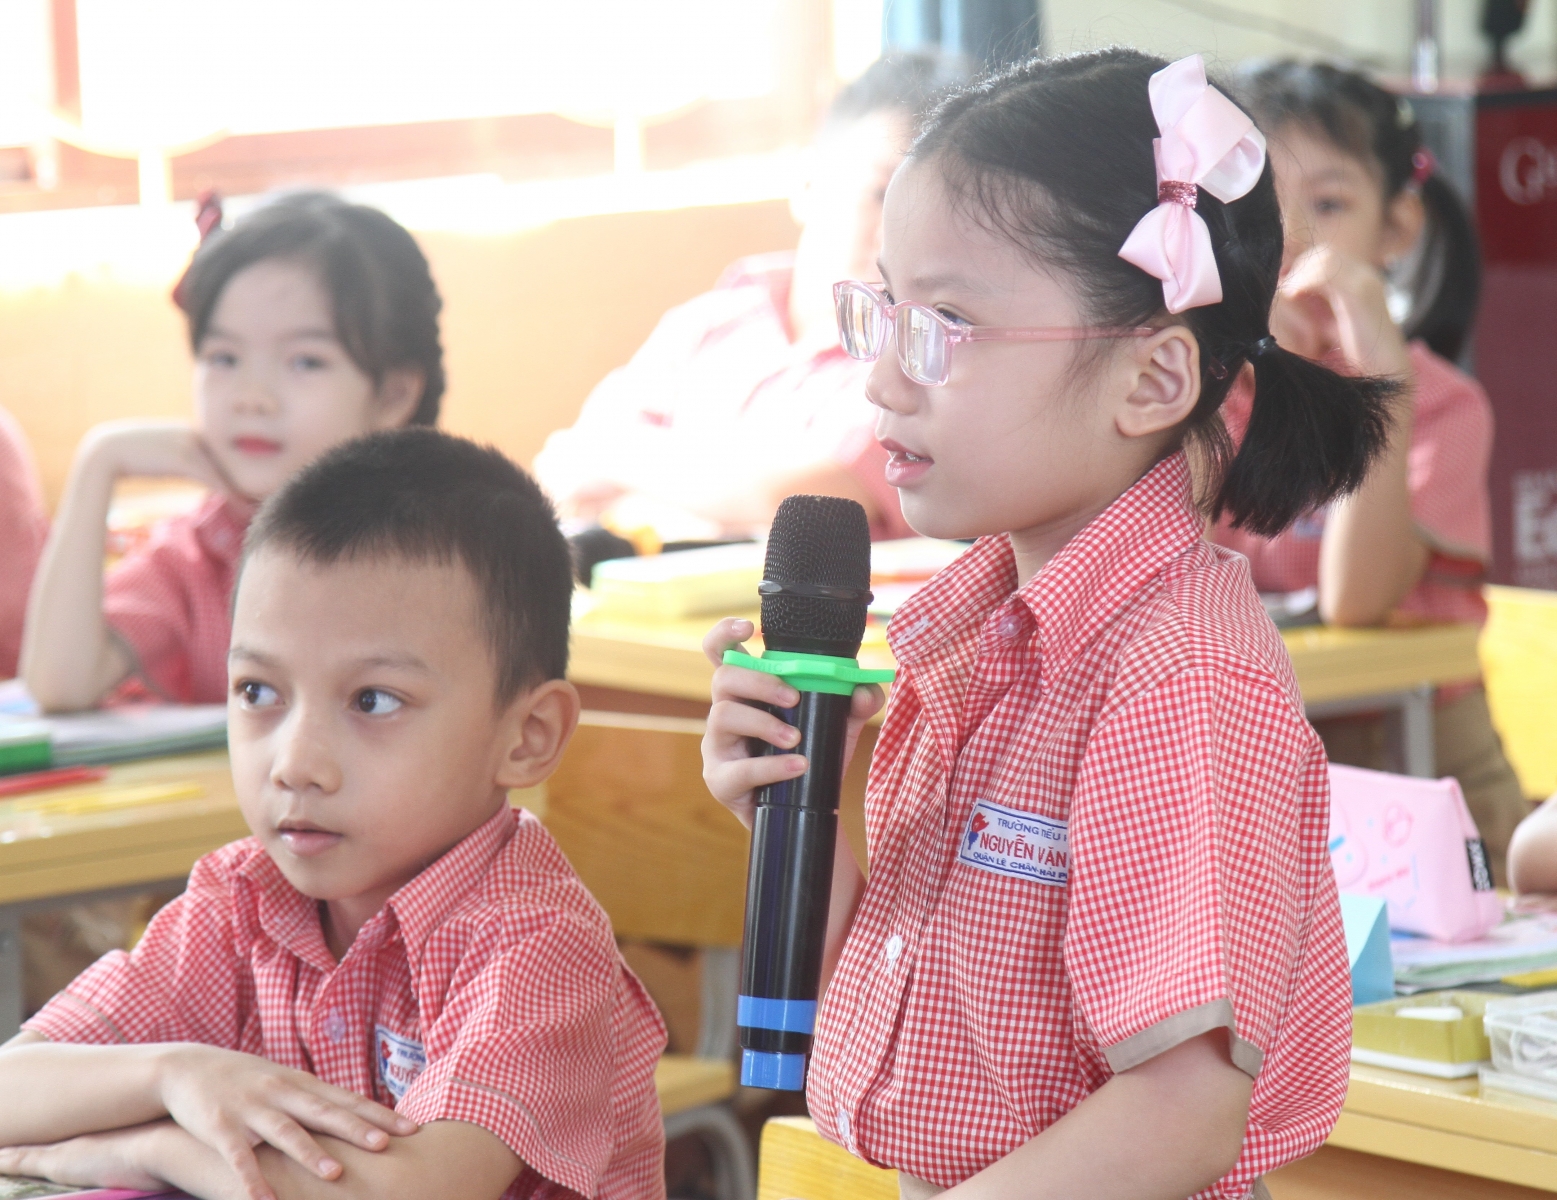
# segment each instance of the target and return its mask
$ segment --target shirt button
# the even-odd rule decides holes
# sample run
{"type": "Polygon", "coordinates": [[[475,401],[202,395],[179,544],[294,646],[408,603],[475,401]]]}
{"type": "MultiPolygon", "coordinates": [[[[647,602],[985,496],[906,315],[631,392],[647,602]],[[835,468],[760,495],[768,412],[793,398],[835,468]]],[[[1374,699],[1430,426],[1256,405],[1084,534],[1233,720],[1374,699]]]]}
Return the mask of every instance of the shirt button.
{"type": "Polygon", "coordinates": [[[889,963],[895,963],[902,951],[904,943],[902,936],[893,934],[885,944],[885,953],[889,963]]]}
{"type": "Polygon", "coordinates": [[[1022,631],[1022,623],[1019,617],[1013,613],[1008,613],[1000,619],[997,625],[997,631],[1000,636],[1008,640],[1015,639],[1022,631]]]}
{"type": "Polygon", "coordinates": [[[344,1039],[346,1032],[346,1023],[339,1011],[332,1009],[327,1015],[324,1025],[324,1030],[326,1035],[332,1043],[339,1043],[344,1039]]]}

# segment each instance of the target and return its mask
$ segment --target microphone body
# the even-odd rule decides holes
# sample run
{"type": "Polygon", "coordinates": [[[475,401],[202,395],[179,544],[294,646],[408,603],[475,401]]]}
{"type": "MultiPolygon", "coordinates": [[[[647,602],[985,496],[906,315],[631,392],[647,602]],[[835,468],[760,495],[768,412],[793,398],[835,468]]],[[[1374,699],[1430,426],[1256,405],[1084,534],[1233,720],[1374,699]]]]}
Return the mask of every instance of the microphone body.
{"type": "MultiPolygon", "coordinates": [[[[744,1086],[801,1091],[815,1022],[831,892],[848,716],[856,684],[890,680],[893,672],[860,670],[856,661],[869,599],[869,534],[864,512],[855,502],[834,498],[797,496],[786,499],[774,521],[762,586],[764,653],[759,659],[731,650],[724,661],[780,676],[800,693],[794,708],[769,710],[800,731],[801,740],[792,752],[807,757],[805,774],[761,789],[757,795],[749,862],[741,983],[737,1017],[744,1086]]],[[[763,753],[782,752],[764,744],[763,753]]]]}

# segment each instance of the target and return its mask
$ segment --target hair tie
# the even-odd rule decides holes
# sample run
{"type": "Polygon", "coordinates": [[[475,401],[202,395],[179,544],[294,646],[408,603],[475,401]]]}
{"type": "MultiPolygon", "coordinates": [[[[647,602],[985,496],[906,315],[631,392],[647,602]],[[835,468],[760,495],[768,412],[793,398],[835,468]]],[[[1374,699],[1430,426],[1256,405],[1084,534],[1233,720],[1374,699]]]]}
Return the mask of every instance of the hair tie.
{"type": "Polygon", "coordinates": [[[1269,334],[1251,343],[1248,356],[1251,360],[1276,351],[1280,348],[1275,338],[1269,334]]]}
{"type": "Polygon", "coordinates": [[[1266,141],[1248,116],[1206,80],[1203,58],[1192,54],[1152,74],[1148,86],[1150,104],[1161,136],[1153,141],[1159,204],[1140,219],[1119,251],[1119,256],[1163,282],[1165,306],[1170,313],[1221,302],[1223,293],[1208,226],[1195,209],[1198,187],[1227,204],[1245,195],[1257,184],[1265,165],[1266,141]]]}
{"type": "MultiPolygon", "coordinates": [[[[223,208],[220,194],[213,188],[206,188],[199,193],[196,202],[195,224],[199,233],[199,245],[203,246],[221,226],[223,218],[223,208]]],[[[177,308],[184,309],[184,291],[190,268],[188,266],[172,290],[171,297],[177,308]]]]}
{"type": "Polygon", "coordinates": [[[1437,161],[1432,151],[1425,147],[1421,147],[1412,156],[1412,179],[1419,186],[1435,173],[1437,166],[1437,161]]]}

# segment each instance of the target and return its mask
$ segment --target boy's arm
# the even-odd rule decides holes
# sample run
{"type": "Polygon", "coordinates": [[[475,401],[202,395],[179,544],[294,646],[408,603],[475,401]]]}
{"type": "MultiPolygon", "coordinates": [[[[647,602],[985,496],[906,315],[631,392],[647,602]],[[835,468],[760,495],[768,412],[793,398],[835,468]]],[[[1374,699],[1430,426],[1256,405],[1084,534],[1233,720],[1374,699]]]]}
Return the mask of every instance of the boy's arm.
{"type": "Polygon", "coordinates": [[[136,1127],[83,1136],[59,1143],[0,1151],[0,1167],[9,1173],[41,1177],[65,1184],[153,1189],[172,1184],[200,1200],[240,1200],[259,1194],[279,1200],[427,1200],[497,1200],[524,1167],[522,1161],[497,1137],[476,1125],[453,1121],[433,1122],[412,1136],[396,1137],[382,1152],[372,1152],[333,1138],[320,1138],[339,1166],[331,1179],[324,1179],[267,1145],[258,1150],[262,1190],[246,1189],[243,1181],[223,1157],[173,1121],[160,1121],[136,1127]]]}
{"type": "MultiPolygon", "coordinates": [[[[0,1148],[0,1173],[27,1173],[29,1165],[65,1182],[113,1185],[112,1163],[131,1171],[139,1160],[115,1158],[132,1129],[168,1117],[218,1161],[242,1193],[260,1200],[268,1194],[253,1146],[268,1143],[323,1178],[338,1176],[342,1163],[320,1144],[359,1146],[368,1155],[388,1147],[391,1134],[409,1135],[417,1125],[366,1098],[329,1085],[311,1075],[235,1051],[189,1043],[103,1046],[56,1044],[25,1031],[0,1051],[0,1148]]],[[[139,1149],[143,1141],[133,1137],[126,1145],[139,1149]]],[[[155,1167],[140,1163],[141,1169],[157,1174],[155,1167]]]]}
{"type": "Polygon", "coordinates": [[[1210,1186],[1232,1169],[1239,1155],[1248,1118],[1253,1080],[1229,1060],[1226,1031],[1217,1030],[1191,1039],[1114,1077],[1043,1132],[960,1185],[944,1193],[942,1200],[1180,1200],[1210,1186]]]}
{"type": "Polygon", "coordinates": [[[60,507],[37,570],[29,599],[20,667],[30,693],[45,711],[75,710],[92,706],[133,668],[127,652],[112,636],[103,615],[103,567],[108,513],[116,480],[125,476],[180,476],[217,488],[226,487],[219,471],[188,423],[139,421],[109,423],[89,431],[78,452],[60,507]]]}

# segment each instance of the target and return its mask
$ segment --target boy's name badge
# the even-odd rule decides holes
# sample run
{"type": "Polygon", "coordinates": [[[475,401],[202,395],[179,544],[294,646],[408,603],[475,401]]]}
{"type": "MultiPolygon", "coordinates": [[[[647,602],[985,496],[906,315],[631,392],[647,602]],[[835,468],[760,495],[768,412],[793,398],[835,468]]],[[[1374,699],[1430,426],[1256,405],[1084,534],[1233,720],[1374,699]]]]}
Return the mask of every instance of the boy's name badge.
{"type": "Polygon", "coordinates": [[[1068,883],[1069,852],[1068,825],[1063,822],[1006,807],[981,799],[973,807],[966,830],[960,840],[957,857],[959,861],[972,867],[1056,887],[1065,887],[1068,883]]]}
{"type": "Polygon", "coordinates": [[[395,1034],[379,1024],[375,1031],[375,1046],[379,1078],[388,1092],[399,1102],[428,1063],[422,1043],[395,1034]]]}

